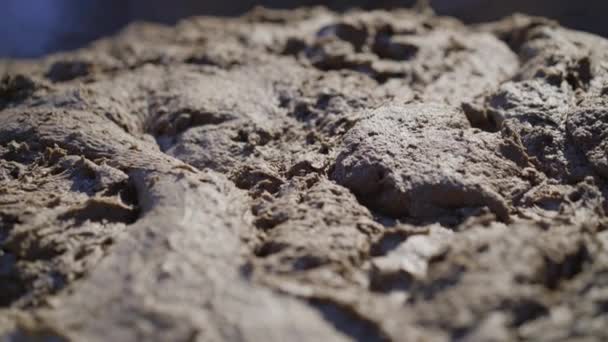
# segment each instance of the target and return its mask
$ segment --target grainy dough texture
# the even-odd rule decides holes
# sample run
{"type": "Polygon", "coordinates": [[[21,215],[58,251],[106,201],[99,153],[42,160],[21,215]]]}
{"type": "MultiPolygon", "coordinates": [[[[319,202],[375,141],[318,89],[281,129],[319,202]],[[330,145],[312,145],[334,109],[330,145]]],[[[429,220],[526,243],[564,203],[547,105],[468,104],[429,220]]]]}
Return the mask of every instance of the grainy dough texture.
{"type": "Polygon", "coordinates": [[[187,19],[172,27],[136,23],[115,37],[97,41],[88,47],[35,60],[0,60],[0,341],[604,341],[608,339],[608,41],[594,35],[569,30],[542,18],[515,16],[496,22],[471,27],[425,10],[408,10],[335,13],[319,8],[284,11],[256,10],[235,19],[204,17],[187,19]]]}

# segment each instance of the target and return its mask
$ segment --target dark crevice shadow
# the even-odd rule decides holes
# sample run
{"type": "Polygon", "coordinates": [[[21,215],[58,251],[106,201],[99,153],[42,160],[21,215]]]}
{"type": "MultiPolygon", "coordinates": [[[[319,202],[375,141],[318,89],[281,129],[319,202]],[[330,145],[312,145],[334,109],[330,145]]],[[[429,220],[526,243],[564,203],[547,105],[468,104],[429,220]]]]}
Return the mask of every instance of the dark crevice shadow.
{"type": "Polygon", "coordinates": [[[375,323],[359,315],[351,309],[330,301],[321,299],[314,299],[310,301],[311,305],[319,311],[327,321],[331,324],[338,330],[350,337],[357,342],[384,342],[391,340],[382,329],[375,323]]]}

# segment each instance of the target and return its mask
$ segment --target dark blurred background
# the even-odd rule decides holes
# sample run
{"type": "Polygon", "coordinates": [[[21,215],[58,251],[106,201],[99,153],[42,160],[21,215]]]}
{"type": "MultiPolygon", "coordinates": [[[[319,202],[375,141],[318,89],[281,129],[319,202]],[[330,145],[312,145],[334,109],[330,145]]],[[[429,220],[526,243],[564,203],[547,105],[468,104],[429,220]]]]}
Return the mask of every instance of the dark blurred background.
{"type": "MultiPolygon", "coordinates": [[[[411,6],[416,0],[331,0],[327,1],[311,0],[225,0],[218,1],[204,0],[0,0],[0,57],[35,57],[51,52],[76,48],[92,40],[115,32],[134,20],[143,20],[173,23],[181,18],[201,14],[227,16],[239,15],[257,5],[274,8],[291,8],[301,6],[324,5],[339,11],[351,8],[390,8],[411,6]]],[[[556,19],[566,26],[608,36],[608,25],[605,18],[608,8],[608,0],[430,0],[437,13],[456,16],[466,22],[476,22],[492,20],[516,12],[540,15],[556,19]]]]}

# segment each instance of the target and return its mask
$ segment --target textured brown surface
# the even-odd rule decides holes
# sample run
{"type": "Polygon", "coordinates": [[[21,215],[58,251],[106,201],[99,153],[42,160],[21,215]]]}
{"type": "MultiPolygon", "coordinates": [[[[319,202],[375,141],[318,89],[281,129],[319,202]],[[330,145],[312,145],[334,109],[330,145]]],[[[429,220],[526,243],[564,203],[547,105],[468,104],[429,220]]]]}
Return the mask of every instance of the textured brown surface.
{"type": "Polygon", "coordinates": [[[281,12],[258,10],[238,19],[193,18],[171,28],[138,24],[112,39],[100,41],[85,49],[32,61],[0,61],[0,93],[0,337],[9,341],[149,341],[419,341],[608,340],[608,183],[608,44],[603,38],[564,29],[543,19],[518,16],[474,28],[423,11],[356,12],[340,15],[319,8],[281,12]]]}

